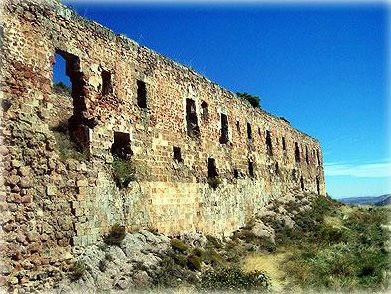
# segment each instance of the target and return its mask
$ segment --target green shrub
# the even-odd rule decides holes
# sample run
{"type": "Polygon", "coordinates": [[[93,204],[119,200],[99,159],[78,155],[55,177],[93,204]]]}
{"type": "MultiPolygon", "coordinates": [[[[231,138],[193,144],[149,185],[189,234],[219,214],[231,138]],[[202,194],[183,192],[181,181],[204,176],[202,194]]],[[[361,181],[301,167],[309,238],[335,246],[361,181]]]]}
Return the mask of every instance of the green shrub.
{"type": "Polygon", "coordinates": [[[130,182],[135,180],[136,179],[135,175],[136,171],[133,162],[129,159],[123,159],[117,156],[113,156],[113,164],[112,162],[113,170],[113,174],[116,184],[120,189],[128,187],[128,186],[130,182]]]}
{"type": "Polygon", "coordinates": [[[68,131],[65,126],[61,125],[57,127],[52,129],[53,130],[55,139],[59,154],[61,160],[64,161],[68,159],[74,159],[80,161],[85,161],[88,157],[86,152],[84,152],[81,149],[71,138],[68,131]]]}
{"type": "Polygon", "coordinates": [[[217,188],[222,182],[219,178],[213,177],[208,177],[207,181],[209,185],[212,189],[217,189],[217,188]]]}
{"type": "Polygon", "coordinates": [[[171,246],[173,249],[179,252],[183,253],[189,250],[189,247],[181,240],[175,238],[170,240],[171,246]]]}
{"type": "Polygon", "coordinates": [[[114,245],[119,246],[122,242],[126,235],[126,231],[125,226],[122,226],[118,224],[114,224],[116,225],[113,225],[110,231],[104,238],[104,242],[108,245],[114,245]]]}
{"type": "Polygon", "coordinates": [[[201,269],[201,265],[202,261],[200,257],[195,255],[190,255],[187,259],[187,265],[189,269],[194,270],[200,271],[201,269]]]}
{"type": "Polygon", "coordinates": [[[236,95],[241,98],[247,101],[255,108],[261,107],[260,106],[260,100],[258,96],[254,96],[244,92],[245,93],[237,92],[236,95]]]}
{"type": "Polygon", "coordinates": [[[72,87],[65,85],[63,82],[53,83],[53,91],[58,94],[66,95],[67,96],[71,96],[72,89],[70,88],[72,87]]]}
{"type": "Polygon", "coordinates": [[[210,264],[213,268],[225,266],[227,263],[223,256],[222,256],[217,252],[213,249],[208,249],[204,252],[203,257],[203,259],[205,263],[210,264]]]}
{"type": "Polygon", "coordinates": [[[87,267],[84,261],[79,261],[81,260],[74,262],[71,266],[68,271],[69,275],[69,278],[73,281],[79,280],[83,275],[85,272],[87,268],[87,267]]]}
{"type": "Polygon", "coordinates": [[[220,240],[215,237],[211,235],[206,235],[207,241],[208,241],[207,246],[207,247],[218,248],[216,249],[222,248],[222,244],[220,240]]]}
{"type": "Polygon", "coordinates": [[[161,288],[165,289],[170,288],[174,288],[182,284],[196,284],[198,281],[197,277],[194,271],[188,269],[186,265],[186,257],[185,260],[185,264],[183,265],[177,263],[174,257],[179,255],[184,256],[181,254],[177,254],[173,252],[167,252],[168,255],[162,256],[162,259],[159,264],[159,272],[153,276],[152,283],[155,288],[161,288]]]}
{"type": "Polygon", "coordinates": [[[267,291],[270,287],[270,281],[268,277],[263,273],[258,271],[247,273],[241,269],[237,267],[230,268],[222,268],[212,271],[208,271],[202,274],[201,279],[200,288],[207,291],[228,291],[241,292],[243,293],[250,290],[254,291],[267,291]]]}

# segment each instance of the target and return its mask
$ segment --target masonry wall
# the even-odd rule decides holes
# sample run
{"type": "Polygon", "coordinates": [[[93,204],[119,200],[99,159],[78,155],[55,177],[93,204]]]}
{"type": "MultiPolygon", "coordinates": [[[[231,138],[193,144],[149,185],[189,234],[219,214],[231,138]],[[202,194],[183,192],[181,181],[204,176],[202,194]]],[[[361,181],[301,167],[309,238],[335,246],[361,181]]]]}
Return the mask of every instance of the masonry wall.
{"type": "Polygon", "coordinates": [[[71,246],[94,243],[115,223],[125,224],[129,229],[144,226],[153,227],[164,233],[175,234],[187,231],[200,231],[210,234],[229,234],[247,222],[269,199],[286,195],[300,190],[325,195],[321,149],[318,141],[294,128],[286,121],[253,107],[233,94],[191,70],[95,23],[82,18],[66,7],[54,1],[42,3],[6,1],[2,22],[2,52],[4,57],[1,72],[2,123],[1,127],[3,182],[1,195],[2,221],[2,238],[0,251],[5,252],[3,261],[8,267],[4,274],[16,284],[35,278],[26,272],[38,273],[71,257],[71,246]],[[136,170],[136,179],[124,188],[118,188],[113,178],[112,155],[115,132],[128,133],[132,152],[131,160],[136,170]],[[73,98],[53,91],[53,66],[56,51],[66,57],[72,65],[69,73],[74,81],[73,98]],[[64,156],[61,152],[63,142],[59,139],[58,126],[73,122],[85,153],[83,157],[64,156]],[[191,136],[186,118],[186,102],[188,98],[195,102],[199,136],[191,136]],[[221,183],[215,190],[208,183],[208,158],[214,158],[221,183]],[[139,107],[137,100],[137,81],[145,82],[147,107],[139,107]],[[228,121],[228,142],[221,144],[221,114],[226,114],[228,121]],[[183,161],[174,160],[173,147],[180,147],[183,161]],[[267,147],[267,132],[270,132],[272,155],[267,147]],[[26,271],[22,279],[11,274],[26,271]],[[109,82],[102,80],[102,72],[109,75],[109,82]],[[247,124],[251,124],[251,140],[247,134],[247,124]],[[208,109],[207,117],[201,106],[206,104],[208,109]],[[253,166],[253,176],[249,170],[249,160],[253,166]],[[299,147],[299,159],[296,152],[295,144],[299,147]]]}

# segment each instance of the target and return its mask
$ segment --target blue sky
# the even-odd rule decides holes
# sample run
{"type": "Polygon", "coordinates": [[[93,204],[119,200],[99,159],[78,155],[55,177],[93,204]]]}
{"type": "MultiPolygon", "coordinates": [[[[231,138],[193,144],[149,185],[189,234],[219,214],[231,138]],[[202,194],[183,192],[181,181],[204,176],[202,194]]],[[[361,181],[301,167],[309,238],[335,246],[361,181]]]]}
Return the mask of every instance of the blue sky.
{"type": "Polygon", "coordinates": [[[218,4],[210,2],[187,4],[135,4],[128,1],[110,5],[91,2],[64,1],[85,17],[96,21],[168,57],[188,66],[233,92],[247,92],[261,97],[261,107],[274,114],[286,117],[293,126],[320,140],[324,156],[326,183],[328,193],[335,198],[354,196],[378,195],[391,192],[391,174],[389,133],[388,51],[389,33],[387,29],[390,6],[385,2],[375,2],[371,4],[347,3],[338,5],[307,3],[289,5],[261,3],[242,5],[235,3],[218,4]]]}

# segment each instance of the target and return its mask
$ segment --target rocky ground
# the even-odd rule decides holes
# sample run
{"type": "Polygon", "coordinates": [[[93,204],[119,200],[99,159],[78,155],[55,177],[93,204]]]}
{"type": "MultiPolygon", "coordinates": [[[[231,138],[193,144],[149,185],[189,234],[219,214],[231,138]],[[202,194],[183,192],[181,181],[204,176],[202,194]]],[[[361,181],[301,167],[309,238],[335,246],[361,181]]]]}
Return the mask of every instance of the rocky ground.
{"type": "Polygon", "coordinates": [[[243,257],[254,252],[267,254],[273,250],[275,234],[273,226],[280,225],[290,228],[294,226],[293,216],[301,210],[310,208],[311,195],[295,194],[296,196],[287,197],[272,201],[260,211],[248,225],[235,232],[228,238],[220,239],[195,233],[172,237],[147,230],[141,230],[137,232],[126,233],[123,240],[117,244],[108,244],[103,240],[95,245],[84,248],[75,247],[74,251],[75,261],[70,267],[64,277],[54,290],[57,293],[73,293],[77,292],[88,293],[111,293],[147,290],[154,291],[168,287],[184,286],[189,291],[194,290],[203,272],[222,266],[240,265],[243,257]]]}

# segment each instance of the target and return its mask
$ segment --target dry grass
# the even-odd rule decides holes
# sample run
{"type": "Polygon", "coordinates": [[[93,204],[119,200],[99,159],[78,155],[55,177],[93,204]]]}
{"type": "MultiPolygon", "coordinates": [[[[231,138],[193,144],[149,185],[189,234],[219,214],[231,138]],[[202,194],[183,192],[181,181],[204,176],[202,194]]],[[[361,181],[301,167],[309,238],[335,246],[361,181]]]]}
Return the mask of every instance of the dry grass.
{"type": "Polygon", "coordinates": [[[247,256],[244,261],[243,267],[244,271],[249,272],[256,270],[264,272],[271,279],[271,283],[272,289],[278,292],[283,292],[284,288],[287,284],[285,274],[281,267],[284,261],[289,253],[283,249],[279,249],[279,250],[271,254],[264,255],[255,253],[247,256]]]}

